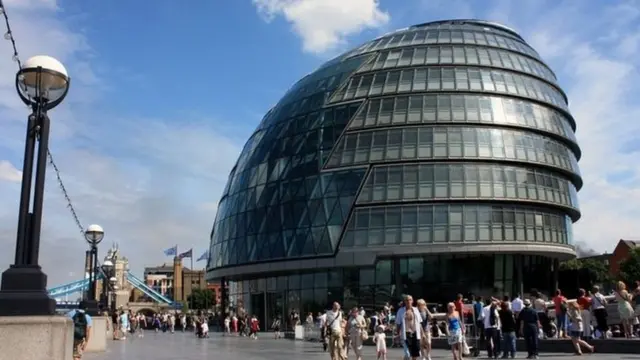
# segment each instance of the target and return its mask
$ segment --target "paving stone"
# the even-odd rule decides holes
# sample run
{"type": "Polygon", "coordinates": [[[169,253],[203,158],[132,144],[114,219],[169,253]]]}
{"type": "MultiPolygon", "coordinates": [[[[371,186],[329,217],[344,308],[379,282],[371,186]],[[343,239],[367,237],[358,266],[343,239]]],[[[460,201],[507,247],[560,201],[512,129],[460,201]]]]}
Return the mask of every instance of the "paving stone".
{"type": "MultiPolygon", "coordinates": [[[[88,353],[82,358],[86,360],[138,360],[142,359],[165,360],[201,360],[205,359],[226,360],[280,360],[284,359],[301,360],[329,359],[329,354],[323,352],[320,344],[308,342],[283,339],[275,340],[268,334],[264,334],[257,340],[252,340],[246,337],[224,336],[214,332],[209,339],[198,339],[191,333],[164,333],[146,332],[144,338],[131,337],[121,341],[113,341],[109,340],[107,353],[88,353]]],[[[584,356],[583,359],[612,360],[640,360],[640,355],[597,354],[584,356]]],[[[544,360],[557,360],[573,358],[572,354],[542,354],[540,358],[544,360]]],[[[452,359],[450,351],[440,350],[435,350],[432,359],[452,359]]],[[[375,360],[375,347],[367,346],[364,350],[363,360],[375,360]]],[[[400,349],[389,349],[388,360],[402,360],[402,354],[400,349]]],[[[523,359],[525,354],[519,354],[517,358],[523,359]]],[[[351,353],[350,359],[355,359],[351,353]]]]}

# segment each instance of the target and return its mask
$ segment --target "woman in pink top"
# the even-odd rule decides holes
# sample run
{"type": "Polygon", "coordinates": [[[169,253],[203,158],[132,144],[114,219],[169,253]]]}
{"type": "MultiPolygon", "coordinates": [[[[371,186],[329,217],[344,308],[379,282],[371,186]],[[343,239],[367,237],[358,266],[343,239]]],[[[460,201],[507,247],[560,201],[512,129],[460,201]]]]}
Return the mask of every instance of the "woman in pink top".
{"type": "Polygon", "coordinates": [[[556,323],[558,331],[558,338],[566,338],[567,312],[567,299],[562,295],[561,290],[557,289],[555,293],[553,300],[555,311],[556,323]]]}

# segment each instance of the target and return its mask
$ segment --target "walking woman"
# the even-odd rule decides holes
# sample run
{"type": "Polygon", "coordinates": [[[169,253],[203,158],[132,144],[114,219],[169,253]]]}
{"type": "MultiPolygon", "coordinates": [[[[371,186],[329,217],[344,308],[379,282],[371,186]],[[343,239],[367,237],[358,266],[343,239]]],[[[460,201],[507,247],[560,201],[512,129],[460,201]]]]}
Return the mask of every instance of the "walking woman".
{"type": "Polygon", "coordinates": [[[367,330],[367,326],[366,322],[364,318],[359,312],[357,308],[353,308],[351,312],[351,316],[348,323],[347,328],[348,326],[349,341],[357,360],[362,360],[362,354],[363,342],[368,336],[367,330]]]}
{"type": "Polygon", "coordinates": [[[632,328],[633,320],[635,316],[633,307],[631,304],[632,296],[627,290],[625,282],[619,281],[617,284],[617,290],[615,293],[615,298],[618,304],[618,309],[622,323],[625,338],[631,338],[632,334],[632,328]]]}
{"type": "Polygon", "coordinates": [[[462,360],[462,344],[463,340],[464,330],[462,326],[461,315],[456,309],[455,303],[449,303],[447,306],[447,328],[446,326],[447,333],[448,343],[451,347],[452,354],[453,356],[453,360],[462,360]]]}
{"type": "Polygon", "coordinates": [[[413,298],[408,294],[404,299],[404,306],[398,310],[395,321],[397,326],[400,330],[400,336],[406,347],[406,355],[412,360],[417,360],[420,356],[420,342],[422,334],[421,327],[421,316],[419,310],[413,306],[413,298]]]}
{"type": "Polygon", "coordinates": [[[418,309],[421,315],[421,325],[422,335],[420,343],[420,346],[423,360],[431,360],[431,325],[432,315],[428,309],[425,299],[419,299],[417,302],[418,309]]]}
{"type": "Polygon", "coordinates": [[[584,323],[582,317],[580,306],[577,302],[569,302],[568,307],[567,314],[571,322],[570,329],[570,337],[575,350],[575,355],[582,355],[581,347],[587,348],[590,352],[594,352],[594,347],[590,345],[585,341],[581,339],[584,329],[585,324],[584,323]]]}

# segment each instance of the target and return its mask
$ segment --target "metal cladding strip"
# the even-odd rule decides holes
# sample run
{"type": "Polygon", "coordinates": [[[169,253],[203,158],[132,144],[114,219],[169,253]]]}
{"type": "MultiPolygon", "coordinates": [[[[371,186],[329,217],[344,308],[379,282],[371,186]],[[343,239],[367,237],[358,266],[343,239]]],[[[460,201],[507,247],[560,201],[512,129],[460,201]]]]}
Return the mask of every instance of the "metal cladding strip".
{"type": "Polygon", "coordinates": [[[142,281],[127,271],[127,280],[134,286],[159,303],[163,303],[172,304],[173,302],[172,300],[164,296],[158,292],[154,290],[148,286],[142,281]]]}

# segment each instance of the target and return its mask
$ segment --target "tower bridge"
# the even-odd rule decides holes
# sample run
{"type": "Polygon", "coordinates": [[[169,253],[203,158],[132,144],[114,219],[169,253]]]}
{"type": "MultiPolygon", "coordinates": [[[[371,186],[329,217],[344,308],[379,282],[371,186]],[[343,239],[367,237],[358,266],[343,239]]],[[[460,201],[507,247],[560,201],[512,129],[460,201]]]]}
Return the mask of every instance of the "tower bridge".
{"type": "MultiPolygon", "coordinates": [[[[115,289],[109,292],[111,296],[107,296],[104,300],[112,307],[129,309],[135,312],[141,311],[149,313],[171,308],[176,309],[182,309],[181,305],[170,298],[157,291],[129,271],[128,259],[120,254],[118,249],[115,245],[108,252],[104,259],[112,262],[114,269],[113,273],[115,289]]],[[[78,298],[84,298],[90,287],[88,264],[85,269],[85,278],[74,281],[48,289],[49,296],[57,300],[58,310],[63,310],[77,308],[79,301],[66,301],[72,295],[79,294],[78,298]]],[[[103,292],[103,287],[109,279],[105,279],[105,275],[100,269],[96,281],[96,300],[99,301],[103,292]]]]}

